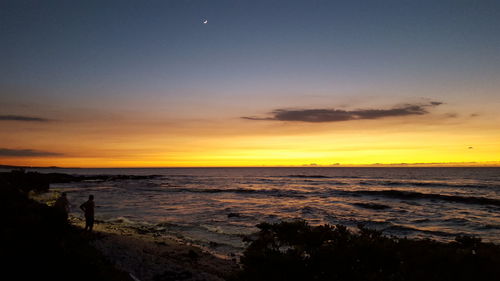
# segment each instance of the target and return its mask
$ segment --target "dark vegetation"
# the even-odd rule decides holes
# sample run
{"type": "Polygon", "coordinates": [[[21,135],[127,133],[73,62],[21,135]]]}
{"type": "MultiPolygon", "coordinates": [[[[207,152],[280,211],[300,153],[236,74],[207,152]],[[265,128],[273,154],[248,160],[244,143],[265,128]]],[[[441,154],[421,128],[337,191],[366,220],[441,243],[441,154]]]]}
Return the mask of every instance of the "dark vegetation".
{"type": "Polygon", "coordinates": [[[428,240],[417,240],[383,236],[380,232],[359,226],[359,231],[353,232],[341,225],[309,226],[305,221],[295,221],[272,224],[262,223],[257,226],[260,230],[256,237],[248,238],[251,243],[241,259],[243,269],[233,279],[242,281],[289,280],[382,280],[386,281],[399,280],[431,281],[436,280],[500,280],[500,246],[483,242],[478,238],[466,236],[457,237],[455,242],[445,243],[428,240]]]}
{"type": "Polygon", "coordinates": [[[42,192],[47,190],[54,177],[46,174],[28,173],[21,171],[15,171],[8,173],[0,173],[0,214],[1,224],[0,233],[2,276],[11,280],[131,280],[128,274],[117,270],[102,257],[99,252],[89,245],[88,241],[91,237],[68,224],[59,210],[31,200],[28,196],[28,192],[42,192]]]}

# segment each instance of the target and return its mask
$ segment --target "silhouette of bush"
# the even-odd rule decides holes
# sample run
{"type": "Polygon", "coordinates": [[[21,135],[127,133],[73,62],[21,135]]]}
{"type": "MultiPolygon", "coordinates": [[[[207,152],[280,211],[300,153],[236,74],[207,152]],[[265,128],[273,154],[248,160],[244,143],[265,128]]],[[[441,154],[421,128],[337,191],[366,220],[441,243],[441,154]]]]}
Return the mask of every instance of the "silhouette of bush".
{"type": "Polygon", "coordinates": [[[242,270],[234,275],[233,280],[257,281],[274,280],[419,280],[500,280],[500,247],[494,244],[482,243],[479,238],[462,236],[458,237],[456,242],[444,243],[431,240],[416,240],[384,236],[381,232],[359,226],[359,231],[351,232],[345,226],[337,225],[310,226],[303,220],[271,224],[263,223],[256,225],[260,230],[255,238],[245,238],[250,242],[241,259],[242,270]]]}

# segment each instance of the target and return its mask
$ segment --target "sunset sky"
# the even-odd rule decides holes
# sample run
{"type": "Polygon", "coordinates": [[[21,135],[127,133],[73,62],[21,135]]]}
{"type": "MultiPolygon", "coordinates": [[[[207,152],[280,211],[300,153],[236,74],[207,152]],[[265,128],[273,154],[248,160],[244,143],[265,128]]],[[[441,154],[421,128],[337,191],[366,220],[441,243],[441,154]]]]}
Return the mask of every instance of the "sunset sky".
{"type": "Polygon", "coordinates": [[[432,163],[493,165],[500,163],[500,0],[379,0],[353,1],[305,0],[301,1],[247,0],[76,1],[0,0],[0,164],[19,165],[79,167],[287,166],[306,165],[360,165],[406,163],[432,163]]]}

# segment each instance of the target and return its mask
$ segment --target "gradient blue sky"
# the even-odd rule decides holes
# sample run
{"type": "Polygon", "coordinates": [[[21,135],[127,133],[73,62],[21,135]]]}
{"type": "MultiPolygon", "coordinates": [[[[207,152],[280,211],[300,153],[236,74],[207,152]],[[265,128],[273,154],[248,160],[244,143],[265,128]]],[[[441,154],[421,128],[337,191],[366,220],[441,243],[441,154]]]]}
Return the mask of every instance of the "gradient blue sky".
{"type": "MultiPolygon", "coordinates": [[[[445,0],[427,1],[418,0],[336,1],[317,0],[305,1],[252,1],[248,0],[216,1],[128,1],[4,1],[0,2],[0,114],[35,116],[60,121],[59,128],[66,130],[62,120],[108,120],[124,114],[135,118],[178,123],[182,120],[201,120],[199,126],[204,122],[221,122],[247,116],[264,116],[277,109],[288,108],[386,108],[409,103],[443,102],[442,114],[463,116],[480,115],[496,120],[494,109],[500,105],[500,1],[445,0]],[[201,24],[205,17],[209,24],[201,24]]],[[[10,138],[11,143],[0,143],[0,148],[21,148],[10,138]]],[[[2,126],[19,128],[19,123],[3,122],[2,126]]],[[[27,143],[22,148],[37,149],[37,145],[27,143]]]]}

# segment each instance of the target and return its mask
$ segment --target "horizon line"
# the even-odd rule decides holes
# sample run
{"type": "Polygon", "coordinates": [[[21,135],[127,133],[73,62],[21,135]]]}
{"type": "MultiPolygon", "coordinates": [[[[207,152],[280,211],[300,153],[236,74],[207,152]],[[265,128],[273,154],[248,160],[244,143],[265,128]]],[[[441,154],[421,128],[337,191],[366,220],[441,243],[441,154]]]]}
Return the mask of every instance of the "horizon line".
{"type": "Polygon", "coordinates": [[[451,162],[445,163],[441,162],[427,163],[400,163],[386,164],[382,163],[366,164],[335,164],[327,165],[313,164],[293,165],[245,166],[98,166],[80,167],[58,166],[40,166],[18,165],[14,165],[0,164],[0,169],[18,168],[49,169],[147,169],[190,168],[387,168],[391,167],[395,168],[414,167],[423,168],[452,167],[462,168],[471,167],[500,167],[500,161],[486,161],[482,162],[451,162]]]}

